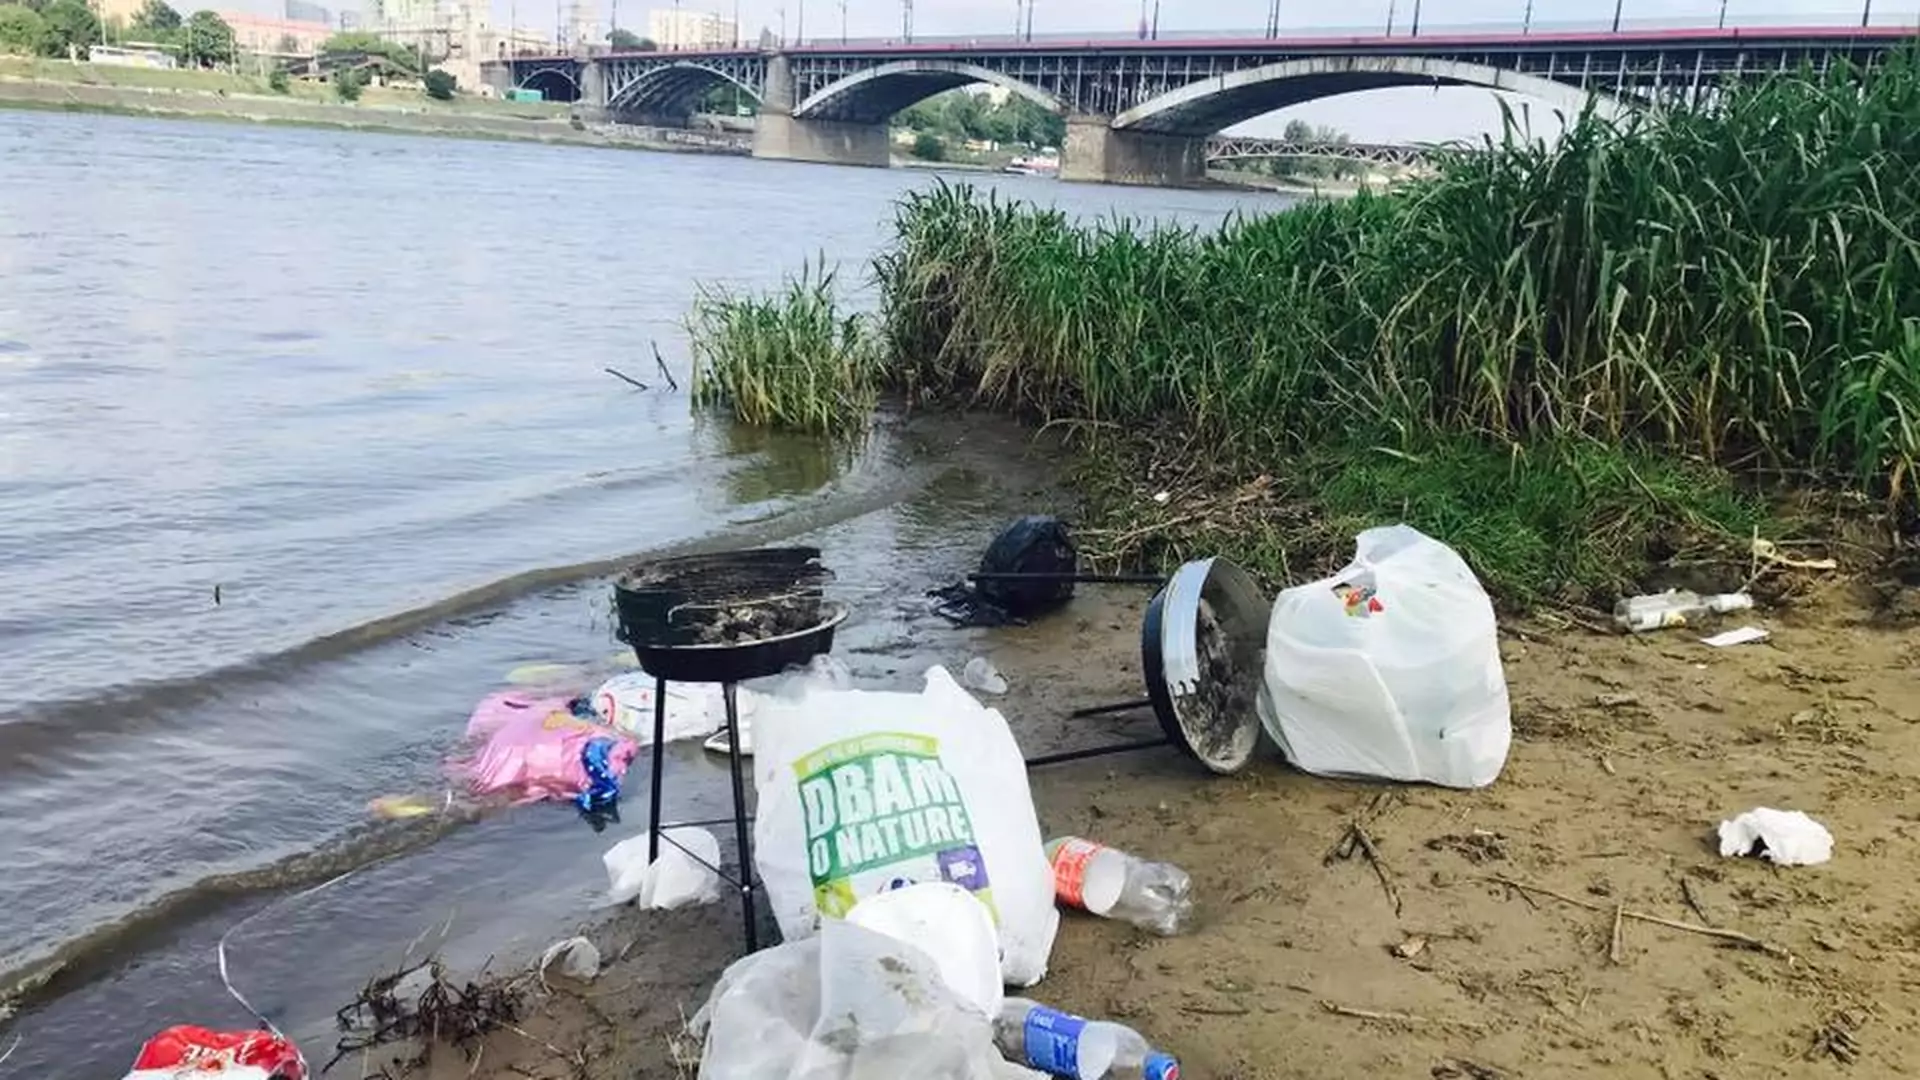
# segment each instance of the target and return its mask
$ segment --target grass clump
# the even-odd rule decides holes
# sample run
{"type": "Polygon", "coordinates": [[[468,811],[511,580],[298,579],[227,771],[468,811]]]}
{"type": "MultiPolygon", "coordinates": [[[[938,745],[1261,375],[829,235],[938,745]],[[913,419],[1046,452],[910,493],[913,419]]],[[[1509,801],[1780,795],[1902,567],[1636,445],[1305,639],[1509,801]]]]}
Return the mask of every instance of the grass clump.
{"type": "Polygon", "coordinates": [[[693,346],[692,398],[696,406],[722,409],[747,424],[820,434],[838,434],[864,427],[877,405],[880,375],[872,332],[862,315],[843,313],[835,296],[834,273],[822,265],[789,278],[780,292],[762,297],[703,287],[689,316],[688,330],[693,346]]]}

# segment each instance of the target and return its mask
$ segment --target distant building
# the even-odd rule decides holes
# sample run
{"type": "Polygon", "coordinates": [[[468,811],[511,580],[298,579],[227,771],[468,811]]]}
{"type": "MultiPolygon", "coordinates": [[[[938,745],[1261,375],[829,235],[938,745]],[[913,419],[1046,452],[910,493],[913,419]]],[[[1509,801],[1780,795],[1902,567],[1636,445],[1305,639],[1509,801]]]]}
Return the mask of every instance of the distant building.
{"type": "Polygon", "coordinates": [[[332,13],[325,7],[307,0],[284,0],[283,10],[284,18],[291,21],[319,23],[331,25],[335,22],[332,13]]]}
{"type": "Polygon", "coordinates": [[[134,20],[144,6],[145,0],[91,0],[90,6],[96,15],[103,24],[116,24],[123,29],[131,27],[134,20]]]}
{"type": "Polygon", "coordinates": [[[736,21],[712,13],[675,8],[649,10],[646,35],[662,49],[673,50],[731,47],[739,41],[736,21]]]}
{"type": "Polygon", "coordinates": [[[172,69],[177,67],[177,61],[172,52],[158,46],[146,47],[129,46],[125,47],[113,47],[101,45],[94,45],[89,47],[87,60],[91,63],[120,66],[162,69],[172,69]]]}
{"type": "Polygon", "coordinates": [[[602,45],[603,38],[599,28],[597,9],[592,0],[570,0],[566,8],[565,27],[561,37],[566,48],[573,49],[602,45]]]}
{"type": "Polygon", "coordinates": [[[317,54],[324,42],[336,32],[330,22],[268,18],[237,11],[219,11],[219,15],[233,29],[237,49],[244,53],[290,57],[310,57],[317,54]]]}

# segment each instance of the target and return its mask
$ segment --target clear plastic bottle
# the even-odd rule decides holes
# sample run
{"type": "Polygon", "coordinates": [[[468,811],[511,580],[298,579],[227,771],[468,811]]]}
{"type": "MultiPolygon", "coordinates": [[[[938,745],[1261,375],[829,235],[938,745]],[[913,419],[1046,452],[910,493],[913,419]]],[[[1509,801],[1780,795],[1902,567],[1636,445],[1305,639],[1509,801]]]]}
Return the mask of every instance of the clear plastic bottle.
{"type": "Polygon", "coordinates": [[[1054,872],[1057,900],[1106,918],[1120,920],[1164,936],[1172,936],[1187,930],[1192,917],[1191,882],[1187,873],[1172,864],[1148,861],[1083,838],[1068,836],[1050,841],[1045,847],[1054,872]]]}
{"type": "Polygon", "coordinates": [[[1670,628],[1696,625],[1710,615],[1748,610],[1753,607],[1752,597],[1744,592],[1704,596],[1685,590],[1671,590],[1662,593],[1643,595],[1622,599],[1615,605],[1614,618],[1617,625],[1632,634],[1670,628]]]}
{"type": "Polygon", "coordinates": [[[1022,998],[1007,998],[995,1023],[995,1039],[1002,1053],[1010,1060],[1056,1076],[1082,1080],[1179,1080],[1179,1066],[1175,1057],[1155,1050],[1142,1035],[1125,1025],[1084,1019],[1022,998]]]}

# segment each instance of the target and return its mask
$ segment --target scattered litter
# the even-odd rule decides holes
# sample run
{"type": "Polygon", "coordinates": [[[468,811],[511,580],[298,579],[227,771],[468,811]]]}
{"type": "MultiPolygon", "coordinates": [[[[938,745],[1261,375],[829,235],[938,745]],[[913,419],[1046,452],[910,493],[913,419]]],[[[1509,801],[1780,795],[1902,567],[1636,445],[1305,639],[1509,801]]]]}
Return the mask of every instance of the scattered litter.
{"type": "Polygon", "coordinates": [[[649,837],[644,833],[619,842],[602,855],[609,879],[608,904],[619,904],[635,900],[644,908],[665,910],[717,900],[721,894],[721,884],[715,868],[720,864],[719,840],[705,828],[688,826],[663,831],[659,859],[650,866],[647,860],[649,837]]]}
{"type": "Polygon", "coordinates": [[[599,950],[586,937],[576,936],[550,945],[543,953],[537,967],[543,982],[551,969],[558,975],[581,982],[591,981],[599,975],[601,967],[601,956],[599,950]]]}
{"type": "Polygon", "coordinates": [[[401,820],[425,816],[451,807],[452,793],[449,789],[441,799],[418,795],[394,795],[377,797],[369,801],[368,810],[373,816],[386,820],[401,820]]]}
{"type": "Polygon", "coordinates": [[[1389,947],[1389,951],[1395,958],[1410,960],[1420,955],[1426,951],[1429,941],[1425,936],[1417,935],[1409,935],[1400,942],[1389,947]]]}
{"type": "Polygon", "coordinates": [[[1756,558],[1773,564],[1796,569],[1823,571],[1830,571],[1838,569],[1838,563],[1834,558],[1802,559],[1782,554],[1776,542],[1756,537],[1751,541],[1751,554],[1756,558]]]}
{"type": "MultiPolygon", "coordinates": [[[[656,678],[643,672],[629,672],[606,680],[588,696],[596,716],[643,746],[652,743],[655,714],[656,678]]],[[[666,697],[665,740],[671,742],[708,736],[723,726],[725,720],[723,690],[718,683],[669,683],[666,697]]],[[[758,696],[748,691],[737,691],[736,702],[740,716],[750,715],[757,704],[758,696]]]]}
{"type": "Polygon", "coordinates": [[[1782,811],[1763,807],[1748,811],[1730,820],[1721,822],[1718,828],[1720,854],[1724,857],[1761,857],[1783,866],[1821,864],[1832,858],[1833,835],[1823,826],[1801,811],[1782,811]]]}
{"type": "Polygon", "coordinates": [[[971,583],[963,581],[929,592],[936,601],[933,612],[961,626],[1024,625],[1030,617],[1050,611],[1072,598],[1078,565],[1077,548],[1065,524],[1053,516],[1027,515],[1015,521],[991,542],[971,583]]]}
{"type": "Polygon", "coordinates": [[[1630,633],[1642,633],[1677,627],[1696,626],[1711,616],[1753,609],[1753,598],[1747,593],[1732,593],[1703,596],[1686,590],[1669,590],[1664,592],[1624,598],[1617,602],[1614,611],[1614,622],[1619,628],[1630,633]]]}
{"type": "Polygon", "coordinates": [[[917,946],[842,920],[829,920],[818,934],[757,952],[727,967],[688,1029],[705,1042],[698,1072],[700,1080],[796,1080],[819,1077],[966,1077],[970,1080],[1008,1075],[994,1046],[992,1023],[947,987],[935,961],[917,946]]]}
{"type": "Polygon", "coordinates": [[[1043,977],[1059,922],[1049,866],[1035,817],[1024,760],[1003,715],[977,702],[944,668],[933,667],[920,694],[832,689],[809,684],[797,698],[774,697],[763,703],[756,725],[755,779],[760,802],[755,822],[754,862],[785,941],[805,939],[825,920],[839,919],[867,896],[909,883],[947,880],[975,894],[993,911],[1001,934],[1003,976],[1011,985],[1030,985],[1043,977]]]}
{"type": "Polygon", "coordinates": [[[588,768],[587,748],[595,739],[606,739],[604,770],[616,780],[622,776],[637,751],[636,744],[599,720],[581,699],[533,697],[510,691],[485,698],[469,720],[468,736],[485,741],[473,755],[452,762],[457,772],[464,773],[476,794],[506,793],[525,803],[543,799],[572,800],[594,788],[595,780],[588,768]]]}
{"type": "Polygon", "coordinates": [[[1086,839],[1069,836],[1050,841],[1046,846],[1053,872],[1056,896],[1061,903],[1107,918],[1123,921],[1166,937],[1178,934],[1189,928],[1192,913],[1191,880],[1185,871],[1169,863],[1148,861],[1086,839]]]}
{"type": "Polygon", "coordinates": [[[1493,861],[1504,861],[1509,857],[1504,845],[1504,835],[1486,830],[1476,829],[1467,834],[1447,834],[1426,840],[1425,847],[1433,851],[1452,850],[1475,865],[1493,861]]]}
{"type": "Polygon", "coordinates": [[[1179,1064],[1172,1055],[1156,1050],[1140,1033],[1123,1024],[1091,1020],[1053,1009],[1027,999],[1011,997],[1003,1005],[994,1024],[995,1039],[1001,1051],[1013,1060],[1050,1074],[1081,1080],[1179,1080],[1179,1064]]]}
{"type": "Polygon", "coordinates": [[[1638,695],[1630,693],[1602,693],[1597,696],[1596,704],[1605,708],[1617,708],[1641,704],[1638,695]]]}
{"type": "Polygon", "coordinates": [[[858,902],[846,917],[850,923],[915,946],[928,953],[947,988],[984,1017],[998,1016],[1004,993],[999,967],[999,939],[990,910],[971,893],[951,883],[929,882],[887,891],[858,902]]]}
{"type": "Polygon", "coordinates": [[[222,1032],[185,1024],[160,1031],[143,1045],[125,1080],[183,1080],[196,1076],[217,1076],[224,1080],[305,1080],[308,1074],[306,1062],[293,1044],[275,1032],[265,1031],[222,1032]]]}
{"type": "Polygon", "coordinates": [[[975,657],[967,662],[962,673],[962,682],[967,688],[993,695],[1005,694],[1009,688],[1007,681],[999,672],[991,660],[983,657],[975,657]]]}
{"type": "MultiPolygon", "coordinates": [[[[729,753],[732,740],[728,732],[723,729],[706,739],[702,744],[704,750],[724,756],[729,753]]],[[[737,728],[740,747],[739,752],[744,757],[753,756],[754,752],[751,724],[742,716],[738,721],[737,728]]]]}
{"type": "Polygon", "coordinates": [[[1744,626],[1701,639],[1704,644],[1718,648],[1722,648],[1766,641],[1770,638],[1770,632],[1765,629],[1752,626],[1744,626]]]}
{"type": "Polygon", "coordinates": [[[1266,730],[1294,765],[1310,773],[1427,782],[1447,787],[1476,788],[1490,784],[1503,769],[1511,739],[1510,705],[1491,600],[1464,561],[1452,549],[1406,525],[1365,530],[1357,537],[1354,561],[1331,578],[1284,591],[1273,606],[1267,637],[1264,684],[1257,705],[1266,730]]]}

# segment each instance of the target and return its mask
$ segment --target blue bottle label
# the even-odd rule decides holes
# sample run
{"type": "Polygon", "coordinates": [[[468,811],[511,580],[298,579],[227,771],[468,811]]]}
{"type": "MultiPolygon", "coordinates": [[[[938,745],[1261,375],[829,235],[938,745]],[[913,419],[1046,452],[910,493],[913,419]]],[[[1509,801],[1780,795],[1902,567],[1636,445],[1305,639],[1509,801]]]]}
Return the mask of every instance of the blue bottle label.
{"type": "Polygon", "coordinates": [[[1145,1080],[1179,1080],[1180,1072],[1178,1062],[1169,1054],[1155,1053],[1148,1056],[1144,1064],[1143,1073],[1145,1080]]]}
{"type": "Polygon", "coordinates": [[[1028,1013],[1024,1027],[1024,1046],[1027,1065],[1055,1075],[1078,1077],[1078,1047],[1081,1034],[1087,1023],[1085,1019],[1037,1005],[1028,1013]]]}

